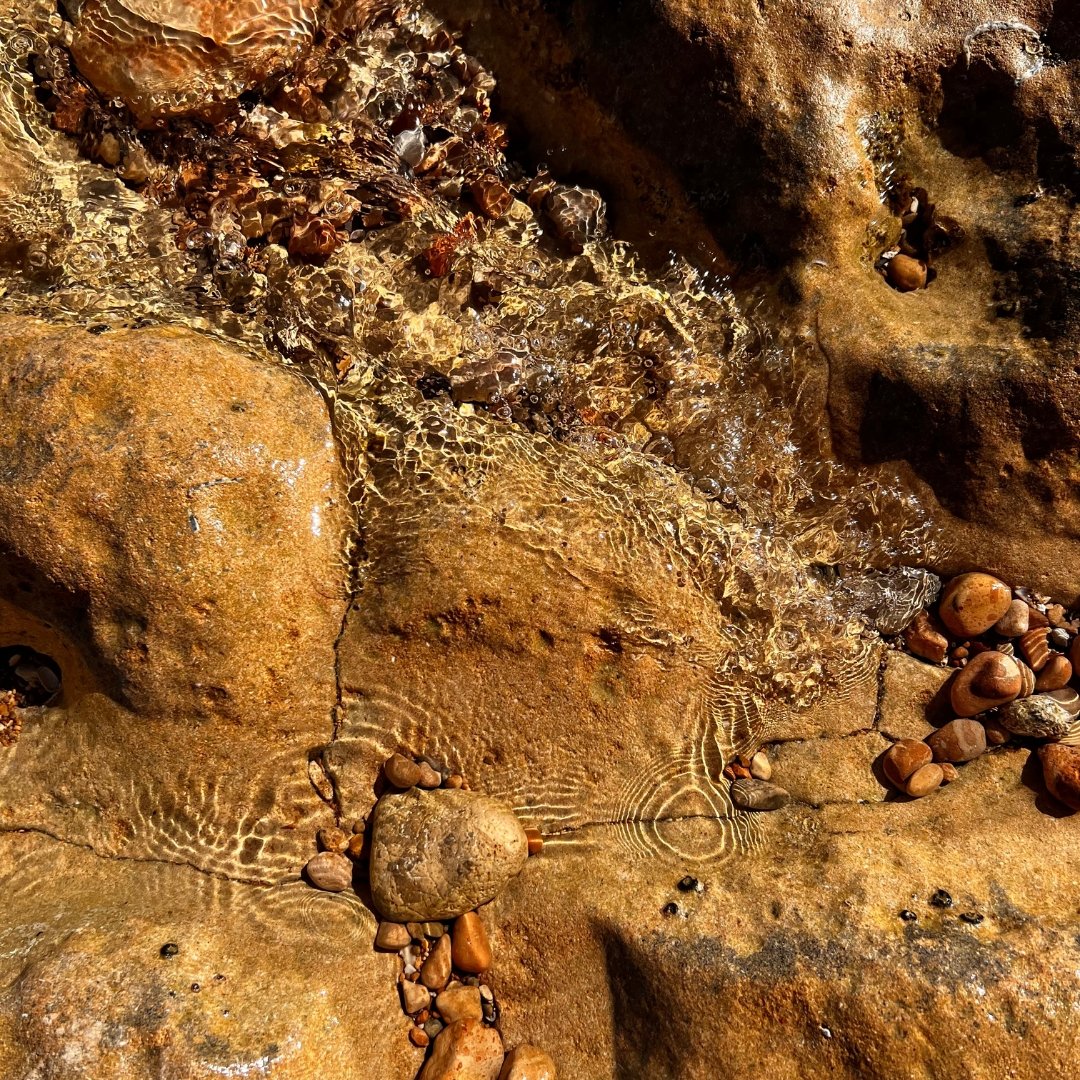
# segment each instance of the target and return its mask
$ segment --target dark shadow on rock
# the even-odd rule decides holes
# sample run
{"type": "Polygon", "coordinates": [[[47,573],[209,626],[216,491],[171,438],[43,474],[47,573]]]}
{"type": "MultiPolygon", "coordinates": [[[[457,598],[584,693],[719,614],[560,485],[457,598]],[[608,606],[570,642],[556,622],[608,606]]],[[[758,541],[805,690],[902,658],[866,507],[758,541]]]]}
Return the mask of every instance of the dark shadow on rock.
{"type": "Polygon", "coordinates": [[[1032,748],[1020,774],[1021,783],[1035,794],[1035,805],[1037,810],[1045,815],[1056,818],[1070,817],[1077,813],[1050,795],[1044,783],[1042,766],[1036,749],[1032,748]]]}

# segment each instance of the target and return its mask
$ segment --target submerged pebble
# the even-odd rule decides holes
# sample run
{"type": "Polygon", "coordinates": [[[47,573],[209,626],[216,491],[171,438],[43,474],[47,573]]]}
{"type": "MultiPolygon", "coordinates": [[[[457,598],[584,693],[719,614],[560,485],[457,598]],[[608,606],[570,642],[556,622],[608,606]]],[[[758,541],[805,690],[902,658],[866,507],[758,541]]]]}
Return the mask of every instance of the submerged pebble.
{"type": "Polygon", "coordinates": [[[451,941],[446,935],[437,940],[420,969],[420,980],[429,990],[440,990],[446,986],[451,974],[451,941]]]}
{"type": "Polygon", "coordinates": [[[779,809],[787,805],[790,800],[790,794],[781,787],[767,781],[749,778],[735,780],[731,785],[730,790],[733,803],[740,809],[758,811],[769,811],[779,809]]]}
{"type": "Polygon", "coordinates": [[[443,1028],[436,1039],[433,1051],[417,1080],[497,1080],[504,1061],[504,1050],[501,1037],[496,1029],[484,1025],[482,1021],[470,1019],[455,1022],[443,1028]]]}
{"type": "Polygon", "coordinates": [[[451,1023],[465,1019],[483,1019],[480,988],[459,984],[439,992],[434,1005],[445,1023],[451,1023]]]}
{"type": "Polygon", "coordinates": [[[310,883],[318,889],[331,892],[341,892],[352,885],[353,863],[342,854],[330,851],[324,851],[311,858],[304,868],[304,872],[310,883]]]}
{"type": "Polygon", "coordinates": [[[958,638],[964,639],[978,636],[993,627],[1009,610],[1012,602],[1012,593],[1007,585],[992,575],[981,573],[966,573],[958,576],[949,581],[944,588],[939,602],[939,615],[946,628],[958,638]]]}
{"type": "Polygon", "coordinates": [[[452,929],[452,957],[454,967],[463,972],[477,974],[487,971],[492,964],[492,955],[486,932],[479,915],[474,912],[468,912],[456,919],[452,929]]]}

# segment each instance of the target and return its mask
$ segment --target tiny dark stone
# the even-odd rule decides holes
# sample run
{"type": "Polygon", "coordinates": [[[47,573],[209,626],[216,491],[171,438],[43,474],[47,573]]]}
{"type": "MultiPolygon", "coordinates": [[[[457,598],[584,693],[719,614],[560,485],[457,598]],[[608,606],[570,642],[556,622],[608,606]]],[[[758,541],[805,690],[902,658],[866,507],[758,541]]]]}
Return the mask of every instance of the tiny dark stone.
{"type": "Polygon", "coordinates": [[[200,983],[192,983],[190,988],[192,992],[196,993],[200,992],[201,988],[200,983]]]}
{"type": "Polygon", "coordinates": [[[176,943],[169,942],[161,946],[159,951],[162,958],[170,958],[176,956],[180,950],[176,943]]]}
{"type": "Polygon", "coordinates": [[[662,913],[669,916],[677,915],[679,912],[679,906],[674,902],[668,902],[662,909],[662,913]]]}
{"type": "Polygon", "coordinates": [[[687,875],[680,880],[677,887],[680,891],[687,892],[696,891],[699,889],[700,883],[697,878],[687,875]]]}
{"type": "Polygon", "coordinates": [[[943,889],[938,889],[931,897],[929,902],[933,906],[938,908],[947,909],[952,907],[953,903],[951,895],[943,889]]]}
{"type": "Polygon", "coordinates": [[[904,909],[899,912],[899,917],[906,922],[912,922],[917,921],[918,915],[909,909],[904,909]]]}
{"type": "Polygon", "coordinates": [[[984,917],[982,914],[975,912],[965,912],[960,915],[961,920],[971,925],[979,925],[984,921],[984,917]]]}

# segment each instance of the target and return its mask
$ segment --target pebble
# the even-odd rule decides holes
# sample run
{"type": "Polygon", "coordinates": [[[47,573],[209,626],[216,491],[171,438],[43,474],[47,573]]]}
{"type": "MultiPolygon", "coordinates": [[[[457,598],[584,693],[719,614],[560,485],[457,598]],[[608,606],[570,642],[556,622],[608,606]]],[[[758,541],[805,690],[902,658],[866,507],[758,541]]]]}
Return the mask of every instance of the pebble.
{"type": "Polygon", "coordinates": [[[1020,639],[1020,646],[1024,656],[1033,671],[1039,672],[1049,659],[1050,649],[1048,641],[1050,631],[1046,626],[1027,631],[1020,639]]]}
{"type": "Polygon", "coordinates": [[[453,789],[461,789],[464,784],[464,778],[459,774],[451,774],[446,781],[446,787],[453,789]]]}
{"type": "Polygon", "coordinates": [[[682,892],[691,892],[700,893],[704,891],[704,887],[700,880],[692,876],[688,875],[682,878],[677,884],[678,890],[682,892]]]}
{"type": "Polygon", "coordinates": [[[411,941],[411,937],[406,927],[399,923],[382,921],[379,925],[375,940],[375,946],[380,949],[397,952],[409,945],[411,941]]]}
{"type": "Polygon", "coordinates": [[[966,912],[960,914],[960,919],[967,924],[975,926],[979,925],[984,921],[984,917],[982,914],[973,912],[966,912]]]}
{"type": "Polygon", "coordinates": [[[446,927],[441,922],[433,921],[427,921],[422,924],[424,936],[429,939],[436,939],[442,937],[446,932],[446,927]]]}
{"type": "Polygon", "coordinates": [[[428,791],[416,787],[402,794],[385,794],[377,803],[373,814],[370,862],[370,883],[374,907],[386,919],[402,922],[453,919],[491,900],[524,865],[528,851],[526,833],[509,807],[477,792],[444,788],[428,791]]]}
{"type": "Polygon", "coordinates": [[[432,1053],[417,1080],[498,1080],[504,1058],[504,1048],[498,1031],[476,1020],[463,1020],[446,1026],[437,1037],[432,1053]]]}
{"type": "Polygon", "coordinates": [[[935,663],[943,663],[948,650],[948,638],[935,629],[927,612],[920,612],[902,634],[909,652],[935,663]]]}
{"type": "Polygon", "coordinates": [[[340,853],[325,850],[311,858],[304,868],[304,872],[310,883],[318,889],[331,892],[341,892],[352,885],[353,865],[351,861],[340,853]]]}
{"type": "Polygon", "coordinates": [[[1068,648],[1070,643],[1070,634],[1063,628],[1059,627],[1055,627],[1049,631],[1048,639],[1049,643],[1053,648],[1060,650],[1064,650],[1068,648]]]}
{"type": "Polygon", "coordinates": [[[460,984],[442,991],[437,997],[435,1004],[444,1022],[451,1023],[465,1019],[482,1019],[483,1015],[479,988],[460,984]]]}
{"type": "Polygon", "coordinates": [[[1020,670],[1022,682],[1021,689],[1017,696],[1021,698],[1029,696],[1035,691],[1036,685],[1036,676],[1032,669],[1023,661],[1015,658],[1014,660],[1020,670]]]}
{"type": "Polygon", "coordinates": [[[1051,795],[1072,809],[1080,809],[1080,748],[1055,744],[1049,744],[1039,748],[1039,755],[1042,765],[1045,784],[1051,795]]]}
{"type": "Polygon", "coordinates": [[[1049,695],[1063,707],[1070,716],[1074,718],[1080,715],[1080,693],[1075,689],[1071,687],[1068,687],[1058,690],[1051,691],[1049,695]]]}
{"type": "Polygon", "coordinates": [[[338,828],[326,828],[318,830],[317,841],[321,850],[344,854],[347,849],[349,838],[344,831],[338,828]]]}
{"type": "Polygon", "coordinates": [[[958,771],[953,764],[947,762],[938,763],[943,773],[942,783],[947,784],[956,780],[959,775],[958,771]]]}
{"type": "Polygon", "coordinates": [[[1035,686],[1036,691],[1053,691],[1065,688],[1072,677],[1073,667],[1069,660],[1063,655],[1055,654],[1049,659],[1036,679],[1035,686]]]}
{"type": "Polygon", "coordinates": [[[987,742],[989,746],[999,746],[1003,745],[1009,741],[1011,737],[1011,733],[995,721],[988,720],[983,723],[987,742]]]}
{"type": "Polygon", "coordinates": [[[955,677],[950,692],[950,699],[954,710],[960,718],[970,717],[991,708],[1002,705],[1016,698],[1023,686],[1023,680],[1017,661],[996,651],[987,651],[972,658],[955,677]]]}
{"type": "Polygon", "coordinates": [[[441,1019],[435,1017],[431,1017],[425,1021],[423,1026],[426,1033],[432,1039],[436,1038],[439,1034],[446,1026],[441,1019]]]}
{"type": "Polygon", "coordinates": [[[897,290],[903,292],[912,291],[924,288],[927,282],[927,266],[919,260],[903,254],[897,254],[889,260],[886,269],[886,276],[889,283],[897,290]]]}
{"type": "Polygon", "coordinates": [[[996,633],[1005,638],[1017,638],[1028,631],[1030,620],[1030,610],[1026,602],[1016,598],[1010,604],[1006,612],[993,627],[996,633]]]}
{"type": "Polygon", "coordinates": [[[413,1026],[410,1030],[409,1037],[411,1042],[416,1046],[422,1048],[427,1047],[430,1042],[429,1036],[422,1028],[413,1026]]]}
{"type": "Polygon", "coordinates": [[[764,781],[770,781],[772,774],[772,766],[768,757],[765,752],[759,750],[751,757],[749,767],[750,773],[753,778],[764,781]]]}
{"type": "Polygon", "coordinates": [[[384,762],[383,773],[388,783],[399,789],[410,789],[420,782],[421,775],[421,766],[396,752],[384,762]]]}
{"type": "Polygon", "coordinates": [[[751,774],[749,769],[736,762],[728,765],[723,771],[723,775],[730,780],[745,779],[751,779],[751,774]]]}
{"type": "Polygon", "coordinates": [[[554,1063],[549,1055],[537,1047],[529,1044],[521,1044],[508,1054],[503,1064],[498,1080],[556,1080],[556,1072],[554,1063]]]}
{"type": "Polygon", "coordinates": [[[741,809],[757,811],[769,811],[779,809],[787,805],[790,800],[790,794],[784,789],[770,782],[749,778],[751,779],[739,779],[733,782],[730,787],[731,798],[735,806],[741,809]]]}
{"type": "Polygon", "coordinates": [[[927,743],[911,739],[900,739],[885,752],[882,761],[882,768],[889,781],[899,789],[903,789],[908,778],[920,768],[932,762],[933,752],[927,743]]]}
{"type": "Polygon", "coordinates": [[[525,831],[527,842],[528,853],[530,856],[537,855],[542,852],[544,845],[544,841],[542,835],[538,829],[532,828],[526,828],[525,831]]]}
{"type": "Polygon", "coordinates": [[[906,922],[914,922],[918,920],[918,914],[909,909],[904,909],[899,912],[899,917],[906,922]]]}
{"type": "Polygon", "coordinates": [[[411,1016],[429,1008],[431,1001],[431,994],[428,988],[419,983],[405,980],[400,983],[404,1011],[411,1016]]]}
{"type": "Polygon", "coordinates": [[[949,722],[926,738],[926,743],[933,752],[933,757],[936,762],[960,763],[970,761],[984,753],[987,746],[985,729],[981,723],[976,720],[961,718],[949,722]]]}
{"type": "Polygon", "coordinates": [[[929,900],[930,905],[942,909],[947,909],[953,907],[953,900],[950,894],[944,889],[938,889],[932,895],[929,900]]]}
{"type": "Polygon", "coordinates": [[[429,956],[424,962],[420,970],[420,980],[428,988],[432,990],[441,990],[449,980],[451,972],[451,943],[449,937],[443,935],[434,945],[429,956]]]}
{"type": "Polygon", "coordinates": [[[980,635],[995,625],[1011,607],[1012,593],[1008,586],[997,578],[985,573],[966,573],[958,576],[949,581],[943,590],[939,605],[939,615],[947,630],[958,638],[965,639],[980,635]]]}
{"type": "Polygon", "coordinates": [[[364,832],[355,833],[349,838],[346,849],[347,856],[355,860],[366,859],[369,853],[369,835],[364,832]]]}
{"type": "Polygon", "coordinates": [[[1029,738],[1056,739],[1069,732],[1073,719],[1064,706],[1049,694],[1038,694],[1009,703],[998,711],[998,723],[1012,734],[1029,738]]]}
{"type": "Polygon", "coordinates": [[[426,762],[420,762],[419,769],[420,774],[417,782],[420,787],[428,790],[439,788],[442,783],[442,778],[439,772],[426,762]]]}
{"type": "Polygon", "coordinates": [[[421,941],[425,940],[426,936],[423,924],[413,921],[409,921],[406,925],[411,940],[416,941],[421,941]]]}
{"type": "Polygon", "coordinates": [[[938,764],[929,764],[922,767],[909,777],[904,787],[905,793],[914,798],[920,798],[929,794],[940,786],[944,779],[944,772],[938,764]]]}
{"type": "Polygon", "coordinates": [[[474,912],[468,912],[455,919],[452,931],[452,956],[454,966],[460,971],[477,974],[487,971],[491,967],[492,955],[486,932],[479,916],[474,912]]]}

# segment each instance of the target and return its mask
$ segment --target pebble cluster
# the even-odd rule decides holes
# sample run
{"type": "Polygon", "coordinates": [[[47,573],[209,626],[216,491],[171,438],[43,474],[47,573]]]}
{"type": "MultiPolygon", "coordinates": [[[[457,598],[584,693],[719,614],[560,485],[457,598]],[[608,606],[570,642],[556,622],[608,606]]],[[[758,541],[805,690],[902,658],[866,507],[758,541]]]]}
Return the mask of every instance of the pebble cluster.
{"type": "Polygon", "coordinates": [[[1058,604],[1021,588],[1012,588],[991,574],[977,572],[960,574],[945,584],[935,608],[919,613],[901,635],[907,650],[917,657],[957,669],[947,686],[948,700],[955,717],[924,740],[900,739],[883,755],[882,768],[890,783],[909,796],[921,798],[957,777],[956,765],[973,760],[990,748],[1017,739],[1038,740],[1046,787],[1055,798],[1075,809],[1080,809],[1080,696],[1075,684],[1080,661],[1080,621],[1058,604]]]}
{"type": "Polygon", "coordinates": [[[730,782],[730,793],[733,804],[741,810],[760,811],[776,810],[786,806],[790,800],[789,792],[771,781],[772,765],[764,750],[759,750],[751,755],[740,755],[736,762],[725,767],[723,774],[730,782]]]}
{"type": "MultiPolygon", "coordinates": [[[[367,861],[375,905],[385,917],[387,911],[450,911],[453,916],[402,921],[383,917],[374,940],[375,949],[399,954],[402,963],[398,983],[402,1009],[412,1022],[408,1038],[414,1046],[431,1049],[418,1080],[556,1080],[553,1060],[541,1049],[524,1043],[507,1054],[496,1025],[499,1011],[489,976],[493,954],[482,919],[476,910],[461,910],[462,897],[477,896],[477,889],[460,880],[462,867],[485,883],[507,879],[499,868],[506,860],[498,839],[507,833],[512,846],[514,829],[522,834],[523,854],[538,855],[544,847],[539,830],[522,828],[514,821],[510,831],[502,818],[513,813],[486,797],[469,791],[468,781],[429,758],[394,753],[385,761],[381,773],[387,787],[371,816],[372,829],[360,824],[350,839],[339,828],[319,831],[320,852],[305,865],[305,875],[312,886],[329,891],[342,891],[352,884],[355,864],[367,861]],[[393,845],[404,836],[415,850],[404,853],[393,845]],[[432,852],[443,853],[441,865],[432,863],[432,852]],[[474,850],[467,845],[478,836],[484,841],[474,850]],[[379,859],[379,845],[389,848],[387,858],[379,859]],[[424,824],[406,815],[422,813],[424,824]],[[379,834],[394,833],[390,842],[379,834]],[[392,880],[404,873],[409,881],[392,880]]],[[[480,894],[490,900],[490,888],[480,887],[480,894]]]]}

